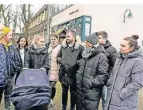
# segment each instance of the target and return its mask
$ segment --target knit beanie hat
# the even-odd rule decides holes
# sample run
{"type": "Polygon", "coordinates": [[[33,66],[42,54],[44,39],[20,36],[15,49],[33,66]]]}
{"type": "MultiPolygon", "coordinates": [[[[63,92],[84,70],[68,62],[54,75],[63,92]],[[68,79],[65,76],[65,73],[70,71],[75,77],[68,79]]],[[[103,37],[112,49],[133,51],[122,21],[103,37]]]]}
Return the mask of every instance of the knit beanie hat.
{"type": "Polygon", "coordinates": [[[86,38],[85,40],[90,43],[94,45],[98,44],[98,38],[96,34],[97,33],[93,33],[93,34],[87,37],[86,38]]]}
{"type": "Polygon", "coordinates": [[[11,29],[5,26],[4,25],[0,31],[0,39],[11,31],[11,29]]]}

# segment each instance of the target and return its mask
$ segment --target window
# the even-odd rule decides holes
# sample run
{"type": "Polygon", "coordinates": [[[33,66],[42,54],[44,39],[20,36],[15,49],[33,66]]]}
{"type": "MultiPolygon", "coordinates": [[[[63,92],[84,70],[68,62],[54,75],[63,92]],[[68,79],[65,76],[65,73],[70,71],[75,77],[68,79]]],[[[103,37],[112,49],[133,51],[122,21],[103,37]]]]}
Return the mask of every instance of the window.
{"type": "Polygon", "coordinates": [[[50,6],[51,10],[51,14],[53,17],[56,13],[57,14],[63,10],[64,10],[68,7],[72,5],[73,4],[53,4],[51,5],[50,6]]]}

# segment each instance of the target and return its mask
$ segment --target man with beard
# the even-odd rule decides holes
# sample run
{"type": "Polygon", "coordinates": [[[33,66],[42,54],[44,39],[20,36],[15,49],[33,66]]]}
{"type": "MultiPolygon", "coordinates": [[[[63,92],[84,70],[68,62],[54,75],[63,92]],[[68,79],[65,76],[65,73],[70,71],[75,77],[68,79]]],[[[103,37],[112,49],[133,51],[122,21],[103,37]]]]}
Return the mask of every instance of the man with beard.
{"type": "Polygon", "coordinates": [[[66,110],[68,97],[68,89],[70,88],[71,101],[69,102],[71,103],[70,106],[70,110],[75,110],[76,100],[76,75],[78,68],[78,59],[79,61],[82,57],[82,53],[84,48],[83,47],[81,44],[81,41],[79,37],[77,36],[76,35],[75,31],[71,30],[67,31],[66,37],[62,44],[62,46],[59,52],[58,57],[58,61],[60,64],[59,79],[62,85],[62,110],[66,110]]]}

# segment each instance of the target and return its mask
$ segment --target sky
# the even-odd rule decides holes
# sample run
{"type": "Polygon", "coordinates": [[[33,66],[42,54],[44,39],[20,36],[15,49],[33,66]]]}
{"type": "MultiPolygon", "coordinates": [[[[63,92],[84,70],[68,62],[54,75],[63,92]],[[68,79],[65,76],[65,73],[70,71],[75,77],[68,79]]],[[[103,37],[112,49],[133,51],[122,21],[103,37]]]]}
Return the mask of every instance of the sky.
{"type": "MultiPolygon", "coordinates": [[[[33,16],[45,5],[43,4],[32,4],[32,5],[31,9],[34,15],[33,16]]],[[[14,4],[12,4],[12,9],[15,10],[16,9],[16,5],[14,4]]],[[[19,28],[17,28],[16,31],[18,34],[20,32],[19,28]]],[[[11,26],[9,27],[12,27],[12,23],[11,26]]]]}
{"type": "Polygon", "coordinates": [[[44,4],[33,4],[32,9],[33,12],[35,13],[39,11],[40,9],[40,7],[41,9],[44,4]]]}

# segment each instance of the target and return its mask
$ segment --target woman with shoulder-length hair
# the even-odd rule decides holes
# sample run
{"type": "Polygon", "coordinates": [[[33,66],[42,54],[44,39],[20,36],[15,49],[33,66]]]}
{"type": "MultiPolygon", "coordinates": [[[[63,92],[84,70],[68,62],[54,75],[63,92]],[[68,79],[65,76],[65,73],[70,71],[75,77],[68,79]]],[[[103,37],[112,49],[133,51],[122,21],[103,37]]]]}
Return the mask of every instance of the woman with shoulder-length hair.
{"type": "Polygon", "coordinates": [[[138,91],[143,85],[143,78],[142,80],[143,74],[143,52],[141,48],[141,47],[138,46],[138,41],[137,43],[138,36],[133,36],[131,37],[127,37],[122,40],[120,46],[120,51],[114,67],[113,69],[113,73],[111,75],[107,84],[108,88],[108,93],[106,106],[106,110],[138,110],[138,91]]]}
{"type": "Polygon", "coordinates": [[[19,38],[17,42],[18,46],[17,48],[20,53],[22,63],[24,66],[24,61],[26,53],[28,50],[27,45],[28,47],[28,39],[27,41],[26,37],[23,36],[19,37],[19,38]]]}

